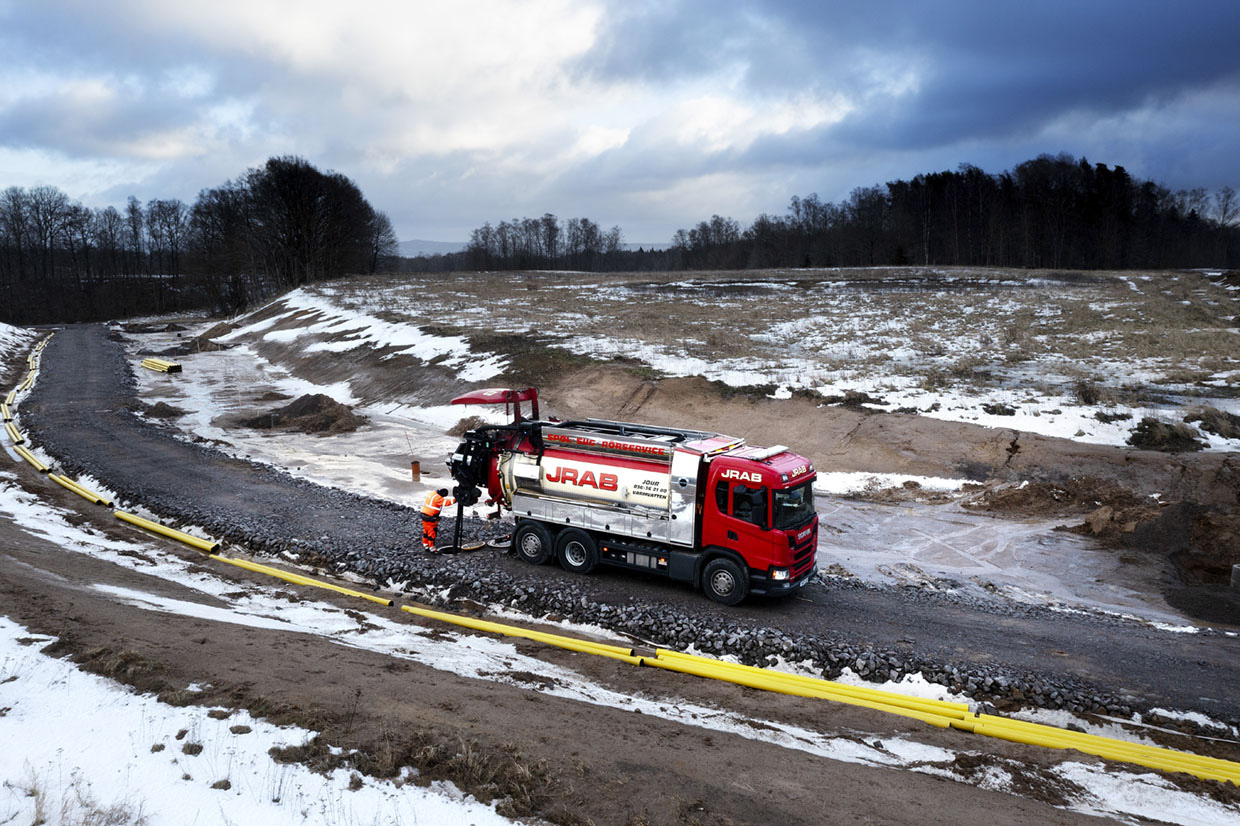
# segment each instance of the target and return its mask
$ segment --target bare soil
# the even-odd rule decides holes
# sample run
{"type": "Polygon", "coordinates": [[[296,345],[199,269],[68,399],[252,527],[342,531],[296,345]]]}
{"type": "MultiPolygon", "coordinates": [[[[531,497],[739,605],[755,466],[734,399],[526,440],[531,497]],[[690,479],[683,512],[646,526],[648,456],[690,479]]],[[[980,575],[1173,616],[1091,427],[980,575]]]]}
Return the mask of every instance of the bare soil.
{"type": "Polygon", "coordinates": [[[368,421],[366,417],[356,414],[348,407],[323,394],[306,394],[286,405],[240,422],[242,426],[260,429],[285,429],[320,435],[328,435],[354,431],[368,421]]]}
{"type": "MultiPolygon", "coordinates": [[[[882,751],[882,740],[903,735],[951,749],[984,749],[983,762],[1002,764],[1015,780],[1016,796],[916,773],[839,762],[734,735],[684,726],[662,718],[550,697],[536,685],[517,687],[473,679],[337,644],[319,637],[147,611],[121,602],[93,586],[111,584],[194,602],[213,602],[198,591],[62,549],[0,522],[0,591],[6,615],[37,633],[59,637],[47,651],[172,703],[241,709],[279,724],[295,724],[321,733],[309,745],[273,754],[277,760],[302,762],[320,771],[341,767],[376,777],[394,777],[403,765],[417,767],[422,783],[446,779],[510,816],[541,818],[550,823],[619,826],[694,824],[950,823],[989,826],[998,815],[1009,824],[1079,824],[1109,822],[1059,809],[1070,790],[1045,782],[1060,753],[994,741],[981,744],[965,733],[939,730],[860,709],[763,693],[518,642],[520,652],[554,661],[610,687],[647,696],[671,696],[825,732],[843,733],[882,751]],[[190,683],[207,687],[199,693],[185,690],[190,683]]],[[[89,516],[91,529],[120,537],[133,534],[105,518],[89,516]]],[[[975,770],[947,762],[941,768],[969,779],[975,770]]],[[[394,610],[387,618],[414,624],[422,620],[394,610]]],[[[214,572],[244,581],[251,576],[231,570],[214,572]]]]}

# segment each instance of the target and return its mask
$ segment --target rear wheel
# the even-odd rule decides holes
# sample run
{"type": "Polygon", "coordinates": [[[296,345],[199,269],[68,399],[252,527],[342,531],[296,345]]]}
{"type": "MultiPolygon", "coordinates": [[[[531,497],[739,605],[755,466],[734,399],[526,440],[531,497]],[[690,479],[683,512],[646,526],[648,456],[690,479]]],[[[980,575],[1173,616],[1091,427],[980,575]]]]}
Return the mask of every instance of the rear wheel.
{"type": "Polygon", "coordinates": [[[550,558],[552,551],[552,542],[550,534],[546,527],[539,522],[527,520],[522,522],[516,529],[514,537],[514,546],[516,554],[519,558],[531,564],[543,564],[550,558]]]}
{"type": "Polygon", "coordinates": [[[713,601],[730,606],[736,605],[745,599],[748,592],[748,581],[739,565],[727,558],[720,557],[712,560],[706,565],[702,575],[701,585],[707,596],[713,601]]]}
{"type": "Polygon", "coordinates": [[[561,532],[556,541],[556,552],[560,564],[565,570],[575,573],[584,574],[588,573],[596,566],[598,559],[597,545],[592,537],[584,531],[574,528],[569,528],[561,532]]]}

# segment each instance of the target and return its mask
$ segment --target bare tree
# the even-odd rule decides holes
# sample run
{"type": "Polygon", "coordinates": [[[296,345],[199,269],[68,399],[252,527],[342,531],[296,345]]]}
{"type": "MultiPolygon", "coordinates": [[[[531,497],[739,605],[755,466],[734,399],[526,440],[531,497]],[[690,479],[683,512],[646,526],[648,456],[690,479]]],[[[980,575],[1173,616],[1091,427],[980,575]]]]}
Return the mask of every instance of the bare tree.
{"type": "MultiPolygon", "coordinates": [[[[370,242],[369,272],[374,274],[383,263],[399,254],[399,242],[390,220],[385,212],[379,211],[374,213],[370,228],[370,242]]],[[[487,228],[488,236],[490,228],[488,223],[487,228]]]]}
{"type": "Polygon", "coordinates": [[[1215,194],[1215,218],[1220,226],[1226,227],[1232,224],[1240,211],[1235,190],[1229,186],[1225,186],[1215,194]]]}

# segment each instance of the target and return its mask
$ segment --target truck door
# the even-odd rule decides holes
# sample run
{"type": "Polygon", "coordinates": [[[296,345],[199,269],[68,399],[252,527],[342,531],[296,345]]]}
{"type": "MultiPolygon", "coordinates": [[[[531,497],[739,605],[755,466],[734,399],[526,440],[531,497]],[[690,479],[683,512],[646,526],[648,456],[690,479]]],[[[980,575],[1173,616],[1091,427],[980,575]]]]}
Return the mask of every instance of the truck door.
{"type": "Polygon", "coordinates": [[[751,568],[764,569],[771,563],[772,534],[769,530],[769,489],[759,484],[716,479],[707,507],[711,509],[710,529],[703,531],[703,544],[711,544],[733,549],[741,553],[751,568]]]}

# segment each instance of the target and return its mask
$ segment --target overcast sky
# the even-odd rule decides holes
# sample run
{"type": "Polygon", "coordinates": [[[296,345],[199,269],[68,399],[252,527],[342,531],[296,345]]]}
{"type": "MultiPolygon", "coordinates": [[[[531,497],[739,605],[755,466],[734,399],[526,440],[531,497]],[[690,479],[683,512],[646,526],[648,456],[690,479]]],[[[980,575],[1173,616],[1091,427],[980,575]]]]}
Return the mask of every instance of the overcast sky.
{"type": "Polygon", "coordinates": [[[524,0],[520,2],[435,2],[347,0],[0,0],[0,187],[53,184],[90,206],[121,205],[129,195],[193,200],[200,190],[234,178],[272,155],[294,154],[355,179],[375,208],[387,211],[401,239],[463,240],[483,221],[548,213],[622,226],[627,241],[666,243],[673,232],[719,212],[747,223],[761,212],[783,213],[793,194],[840,201],[854,188],[971,163],[995,173],[1042,153],[1067,152],[1178,188],[1240,186],[1240,1],[1088,0],[1030,2],[873,0],[862,3],[611,0],[524,0]]]}

